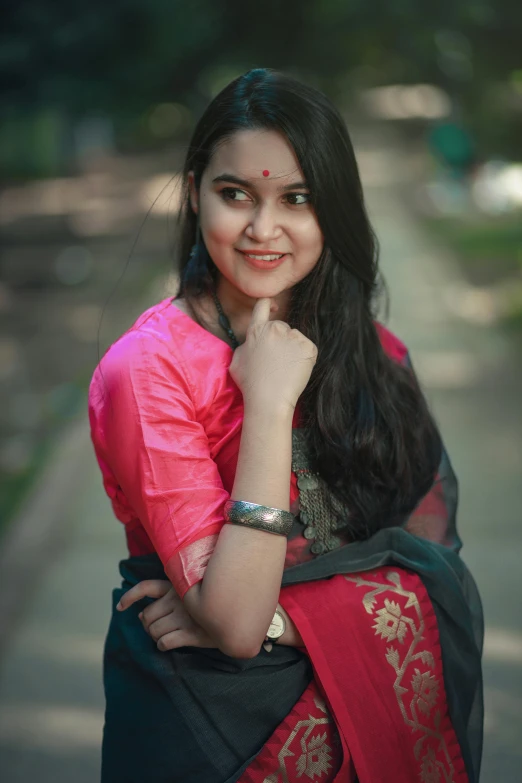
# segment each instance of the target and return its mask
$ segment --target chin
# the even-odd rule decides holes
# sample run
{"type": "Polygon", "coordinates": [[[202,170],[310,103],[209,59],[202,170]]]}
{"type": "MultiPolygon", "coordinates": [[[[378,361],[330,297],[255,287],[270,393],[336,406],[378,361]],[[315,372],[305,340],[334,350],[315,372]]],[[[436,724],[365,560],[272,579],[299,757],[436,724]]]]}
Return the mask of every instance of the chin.
{"type": "Polygon", "coordinates": [[[265,298],[274,298],[291,289],[295,284],[295,280],[288,280],[288,275],[262,272],[258,274],[254,273],[249,273],[245,275],[238,275],[237,279],[230,280],[236,288],[246,295],[254,299],[265,298]]]}
{"type": "Polygon", "coordinates": [[[263,282],[258,282],[254,281],[246,283],[244,280],[240,283],[233,282],[233,285],[246,296],[256,300],[262,298],[275,298],[284,292],[288,288],[274,282],[269,281],[263,282]]]}

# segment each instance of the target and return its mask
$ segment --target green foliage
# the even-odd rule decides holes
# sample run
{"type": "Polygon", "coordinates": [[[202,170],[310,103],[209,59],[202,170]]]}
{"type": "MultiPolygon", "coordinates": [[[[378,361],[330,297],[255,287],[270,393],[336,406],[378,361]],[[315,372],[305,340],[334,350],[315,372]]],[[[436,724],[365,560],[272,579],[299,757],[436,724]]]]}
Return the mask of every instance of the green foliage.
{"type": "Polygon", "coordinates": [[[96,110],[117,111],[121,109],[134,110],[163,99],[174,91],[188,88],[191,82],[191,65],[204,52],[209,53],[222,37],[220,5],[206,0],[196,0],[190,3],[164,0],[117,0],[110,2],[92,0],[87,4],[79,2],[26,0],[21,4],[11,3],[4,14],[0,44],[3,75],[0,88],[8,104],[32,105],[38,103],[65,105],[72,114],[96,110]]]}
{"type": "Polygon", "coordinates": [[[522,223],[519,211],[512,215],[493,217],[476,216],[472,219],[464,220],[460,218],[434,218],[424,221],[427,228],[433,232],[434,237],[453,249],[462,263],[464,270],[471,281],[479,285],[487,285],[519,275],[522,270],[522,223]]]}
{"type": "Polygon", "coordinates": [[[462,119],[477,136],[482,154],[520,147],[522,135],[520,73],[521,69],[522,5],[511,0],[440,0],[432,5],[412,0],[288,0],[265,0],[262,4],[240,0],[102,0],[91,0],[88,4],[75,0],[4,0],[0,48],[0,84],[2,112],[21,107],[55,107],[72,117],[100,111],[115,116],[138,116],[151,106],[168,101],[182,101],[198,114],[218,80],[213,73],[236,73],[253,66],[269,66],[293,71],[333,93],[355,83],[369,86],[388,83],[427,81],[442,85],[454,99],[462,119]]]}

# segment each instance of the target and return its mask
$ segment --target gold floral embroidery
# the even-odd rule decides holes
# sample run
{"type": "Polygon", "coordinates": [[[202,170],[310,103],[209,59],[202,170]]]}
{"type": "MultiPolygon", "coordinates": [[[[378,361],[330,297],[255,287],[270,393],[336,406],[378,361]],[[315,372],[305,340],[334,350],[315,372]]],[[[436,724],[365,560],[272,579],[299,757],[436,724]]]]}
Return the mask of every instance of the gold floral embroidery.
{"type": "Polygon", "coordinates": [[[419,669],[415,669],[415,673],[412,679],[412,687],[417,696],[417,706],[424,714],[428,715],[438,699],[438,688],[439,684],[437,678],[428,672],[421,673],[419,669]]]}
{"type": "Polygon", "coordinates": [[[415,758],[420,762],[419,772],[421,783],[455,783],[455,771],[441,726],[442,717],[440,709],[431,715],[438,702],[440,685],[433,656],[429,650],[423,649],[425,622],[420,604],[414,592],[403,588],[400,575],[397,571],[387,571],[385,575],[387,583],[378,580],[380,576],[370,574],[344,578],[360,587],[370,588],[362,599],[364,610],[374,618],[373,628],[376,635],[387,642],[398,641],[402,648],[391,645],[386,648],[385,658],[395,672],[394,690],[404,722],[415,732],[419,732],[420,736],[414,747],[415,758]],[[405,642],[410,643],[406,650],[405,642]],[[384,605],[379,605],[382,598],[384,605]]]}
{"type": "Polygon", "coordinates": [[[376,612],[378,618],[373,626],[376,632],[381,635],[381,638],[386,638],[390,641],[397,639],[402,644],[408,629],[406,622],[402,618],[402,613],[399,605],[392,601],[385,599],[385,608],[381,609],[376,612]]]}
{"type": "Polygon", "coordinates": [[[430,747],[422,759],[420,776],[422,783],[440,783],[441,777],[434,750],[430,747]]]}
{"type": "MultiPolygon", "coordinates": [[[[301,752],[296,763],[297,777],[304,776],[318,783],[332,768],[332,748],[327,742],[328,735],[326,731],[320,733],[320,728],[334,723],[322,698],[315,697],[314,702],[317,709],[324,714],[320,717],[315,717],[309,713],[307,720],[298,720],[278,754],[279,767],[276,771],[265,778],[263,783],[276,783],[280,780],[284,783],[288,783],[289,779],[287,764],[287,759],[295,758],[296,754],[290,749],[294,740],[298,739],[301,752]]],[[[331,780],[329,776],[324,782],[331,780]]]]}
{"type": "Polygon", "coordinates": [[[326,733],[313,737],[307,744],[302,742],[306,749],[299,758],[297,764],[297,772],[299,777],[304,774],[308,777],[313,780],[315,776],[320,777],[323,773],[327,773],[331,767],[331,748],[326,744],[327,734],[326,733]]]}

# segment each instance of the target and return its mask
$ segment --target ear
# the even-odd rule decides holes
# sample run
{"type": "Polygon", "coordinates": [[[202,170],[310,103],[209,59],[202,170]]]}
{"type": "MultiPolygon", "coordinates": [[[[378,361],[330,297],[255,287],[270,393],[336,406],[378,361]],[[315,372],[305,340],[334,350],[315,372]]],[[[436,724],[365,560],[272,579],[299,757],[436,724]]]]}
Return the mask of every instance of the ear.
{"type": "Polygon", "coordinates": [[[191,206],[194,213],[198,215],[199,201],[199,195],[197,189],[196,189],[194,172],[190,171],[188,174],[188,179],[190,202],[191,206]]]}

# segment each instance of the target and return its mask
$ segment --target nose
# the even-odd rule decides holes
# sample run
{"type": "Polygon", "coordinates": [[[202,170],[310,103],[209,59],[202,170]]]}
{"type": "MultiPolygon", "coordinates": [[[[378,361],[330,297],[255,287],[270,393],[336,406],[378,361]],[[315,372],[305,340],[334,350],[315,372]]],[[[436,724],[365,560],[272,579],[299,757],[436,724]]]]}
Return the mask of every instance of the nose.
{"type": "Polygon", "coordinates": [[[279,221],[277,211],[272,208],[270,204],[259,204],[252,214],[245,233],[251,240],[261,243],[269,241],[278,238],[282,233],[282,228],[279,221]]]}

